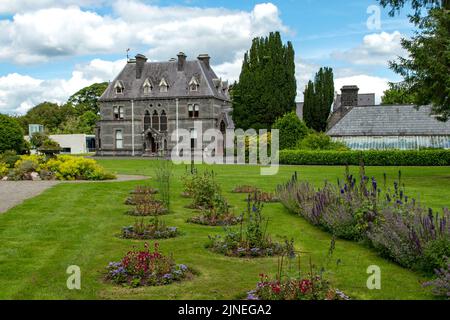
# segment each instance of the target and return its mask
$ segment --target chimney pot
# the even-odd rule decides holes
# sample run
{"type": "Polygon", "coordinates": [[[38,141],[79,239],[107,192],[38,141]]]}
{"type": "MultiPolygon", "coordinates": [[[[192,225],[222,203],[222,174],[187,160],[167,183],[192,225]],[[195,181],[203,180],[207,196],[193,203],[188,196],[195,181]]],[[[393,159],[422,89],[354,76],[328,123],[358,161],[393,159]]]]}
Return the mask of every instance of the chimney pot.
{"type": "Polygon", "coordinates": [[[207,54],[201,54],[198,56],[198,60],[202,61],[207,67],[209,70],[210,66],[210,59],[211,59],[209,55],[207,54]]]}
{"type": "Polygon", "coordinates": [[[184,71],[184,69],[186,61],[187,56],[182,52],[181,52],[177,55],[178,57],[178,71],[184,71]]]}
{"type": "Polygon", "coordinates": [[[135,58],[136,60],[136,79],[141,79],[144,66],[148,59],[143,55],[141,54],[137,54],[135,58]]]}

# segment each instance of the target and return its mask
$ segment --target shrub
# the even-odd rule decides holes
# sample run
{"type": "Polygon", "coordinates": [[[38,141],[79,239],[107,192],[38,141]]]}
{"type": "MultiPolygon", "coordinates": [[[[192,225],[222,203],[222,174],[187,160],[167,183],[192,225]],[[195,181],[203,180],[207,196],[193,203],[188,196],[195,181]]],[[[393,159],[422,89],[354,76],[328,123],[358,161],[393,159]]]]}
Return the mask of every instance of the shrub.
{"type": "Polygon", "coordinates": [[[166,215],[168,212],[167,208],[166,208],[162,202],[155,200],[150,202],[145,202],[136,204],[135,208],[127,212],[127,214],[134,216],[155,216],[166,215]]]}
{"type": "Polygon", "coordinates": [[[448,259],[447,262],[446,266],[440,269],[435,270],[435,273],[437,277],[436,279],[431,281],[424,284],[425,287],[432,287],[432,290],[433,294],[439,297],[445,297],[449,299],[450,299],[450,259],[448,259]]]}
{"type": "Polygon", "coordinates": [[[244,185],[240,185],[242,186],[238,186],[231,192],[236,193],[244,193],[248,194],[253,193],[259,190],[258,189],[258,188],[254,186],[244,185]]]}
{"type": "Polygon", "coordinates": [[[237,217],[229,211],[230,207],[226,199],[219,194],[216,194],[213,201],[213,205],[211,208],[203,209],[201,214],[189,219],[188,222],[202,225],[215,226],[229,226],[238,224],[241,221],[242,217],[237,217]]]}
{"type": "Polygon", "coordinates": [[[20,157],[16,152],[12,150],[8,150],[1,154],[0,155],[0,162],[1,162],[5,163],[8,167],[9,168],[13,168],[15,164],[20,158],[20,157]]]}
{"type": "Polygon", "coordinates": [[[141,195],[153,195],[158,193],[159,191],[149,186],[136,186],[134,190],[130,192],[132,193],[130,194],[141,195]]]}
{"type": "Polygon", "coordinates": [[[334,142],[331,137],[323,133],[311,133],[297,143],[296,148],[302,150],[331,150],[346,151],[350,150],[344,143],[338,142],[334,142]]]}
{"type": "Polygon", "coordinates": [[[158,217],[154,217],[147,225],[143,219],[137,220],[133,226],[124,227],[122,230],[122,237],[125,239],[137,239],[141,240],[160,239],[165,239],[174,238],[178,236],[180,231],[175,227],[167,227],[164,221],[160,220],[158,217]]]}
{"type": "Polygon", "coordinates": [[[0,162],[0,178],[2,178],[8,174],[9,170],[9,169],[6,163],[0,162]]]}
{"type": "Polygon", "coordinates": [[[278,119],[275,123],[272,128],[280,130],[280,150],[291,149],[295,148],[298,141],[304,138],[310,131],[304,122],[300,120],[295,112],[291,112],[278,119]]]}
{"type": "Polygon", "coordinates": [[[6,115],[0,114],[0,153],[2,153],[9,150],[13,150],[18,153],[22,153],[26,150],[26,146],[24,138],[24,133],[22,128],[15,118],[13,118],[6,115]]]}
{"type": "Polygon", "coordinates": [[[160,253],[158,243],[155,243],[153,252],[150,252],[148,245],[146,243],[143,251],[130,250],[120,262],[111,262],[108,266],[106,279],[116,284],[127,285],[132,287],[149,286],[160,286],[169,284],[187,279],[192,278],[193,273],[186,265],[177,265],[171,257],[167,257],[160,253]]]}
{"type": "Polygon", "coordinates": [[[215,196],[219,194],[220,196],[220,188],[218,184],[215,180],[215,176],[214,172],[206,171],[200,174],[196,172],[192,174],[188,174],[183,177],[184,184],[185,190],[185,194],[189,195],[193,198],[192,208],[207,209],[213,208],[215,196]]]}
{"type": "Polygon", "coordinates": [[[280,152],[280,164],[291,165],[358,165],[362,162],[368,166],[450,166],[450,150],[423,150],[419,151],[413,150],[389,150],[383,151],[379,150],[365,151],[317,151],[295,150],[284,150],[280,152]]]}
{"type": "Polygon", "coordinates": [[[102,167],[94,160],[81,157],[65,156],[59,156],[56,158],[48,160],[43,167],[45,169],[48,171],[55,172],[57,180],[104,180],[115,179],[116,177],[112,174],[108,172],[102,167]]]}

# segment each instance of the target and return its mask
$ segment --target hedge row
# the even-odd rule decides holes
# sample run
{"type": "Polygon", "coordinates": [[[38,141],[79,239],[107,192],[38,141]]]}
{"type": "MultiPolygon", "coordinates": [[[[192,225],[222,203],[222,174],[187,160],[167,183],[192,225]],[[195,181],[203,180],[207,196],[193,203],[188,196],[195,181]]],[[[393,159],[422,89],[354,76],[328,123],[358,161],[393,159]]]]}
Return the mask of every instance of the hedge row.
{"type": "Polygon", "coordinates": [[[399,150],[395,150],[383,151],[379,150],[365,151],[316,151],[294,150],[284,150],[280,152],[280,164],[291,165],[358,165],[363,161],[365,165],[370,166],[450,166],[450,150],[424,150],[420,151],[410,150],[405,151],[399,150]]]}

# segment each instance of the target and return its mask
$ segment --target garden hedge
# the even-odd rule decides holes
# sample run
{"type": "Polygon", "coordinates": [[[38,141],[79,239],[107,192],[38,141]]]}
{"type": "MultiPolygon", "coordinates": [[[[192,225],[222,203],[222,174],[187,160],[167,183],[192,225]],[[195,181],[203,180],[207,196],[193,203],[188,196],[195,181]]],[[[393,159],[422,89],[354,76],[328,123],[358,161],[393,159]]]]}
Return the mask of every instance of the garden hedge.
{"type": "Polygon", "coordinates": [[[362,162],[368,166],[450,166],[450,150],[423,150],[419,151],[415,150],[392,150],[384,151],[380,150],[362,151],[317,151],[295,150],[284,150],[280,152],[280,164],[291,165],[358,165],[362,162]]]}

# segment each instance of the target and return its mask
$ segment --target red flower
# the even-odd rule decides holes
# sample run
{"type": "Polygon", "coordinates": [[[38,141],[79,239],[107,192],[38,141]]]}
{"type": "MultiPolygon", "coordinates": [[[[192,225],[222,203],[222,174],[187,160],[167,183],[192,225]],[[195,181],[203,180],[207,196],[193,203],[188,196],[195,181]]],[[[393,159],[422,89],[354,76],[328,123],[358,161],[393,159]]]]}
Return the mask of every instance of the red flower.
{"type": "Polygon", "coordinates": [[[311,282],[310,280],[305,279],[301,281],[299,285],[300,291],[304,294],[308,292],[311,288],[312,283],[311,282]]]}

